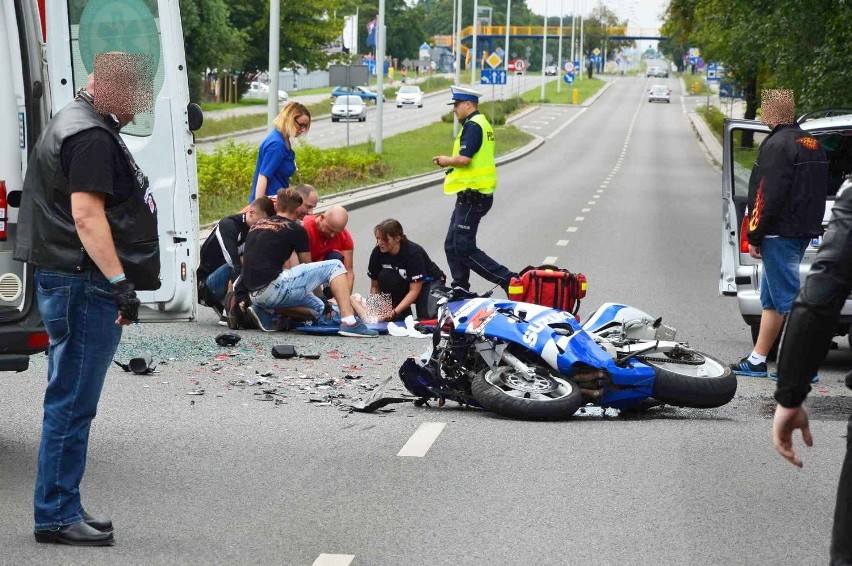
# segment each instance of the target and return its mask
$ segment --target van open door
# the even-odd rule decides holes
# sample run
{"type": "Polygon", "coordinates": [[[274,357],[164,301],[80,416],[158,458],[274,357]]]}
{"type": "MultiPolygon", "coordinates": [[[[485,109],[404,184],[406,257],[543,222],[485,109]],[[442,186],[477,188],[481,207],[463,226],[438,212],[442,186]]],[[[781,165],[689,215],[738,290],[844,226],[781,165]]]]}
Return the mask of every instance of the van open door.
{"type": "Polygon", "coordinates": [[[71,101],[77,90],[85,86],[89,74],[93,72],[95,55],[113,51],[148,54],[153,58],[155,103],[152,110],[139,116],[121,131],[123,139],[149,180],[157,204],[161,255],[161,287],[155,291],[140,292],[140,319],[151,321],[192,320],[195,316],[196,303],[194,275],[198,252],[198,197],[194,138],[189,128],[189,98],[186,63],[178,0],[40,0],[45,2],[46,22],[46,58],[54,113],[71,101]]]}
{"type": "Polygon", "coordinates": [[[757,262],[749,259],[746,249],[746,257],[742,256],[741,244],[743,236],[742,227],[748,202],[748,186],[752,167],[756,160],[761,139],[770,132],[768,127],[756,121],[726,119],[724,128],[723,151],[722,238],[721,261],[719,293],[725,296],[737,296],[738,274],[746,264],[753,265],[757,262]]]}

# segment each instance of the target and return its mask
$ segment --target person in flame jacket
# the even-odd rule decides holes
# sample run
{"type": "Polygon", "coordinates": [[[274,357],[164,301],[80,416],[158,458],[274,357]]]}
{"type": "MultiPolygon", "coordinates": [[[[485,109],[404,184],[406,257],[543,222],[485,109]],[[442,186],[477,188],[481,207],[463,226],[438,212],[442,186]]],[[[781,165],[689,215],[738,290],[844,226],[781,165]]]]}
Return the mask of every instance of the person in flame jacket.
{"type": "Polygon", "coordinates": [[[749,180],[749,224],[747,237],[751,257],[763,260],[763,268],[760,290],[762,313],[759,332],[753,352],[730,366],[735,374],[756,377],[768,377],[766,358],[774,345],[799,289],[799,265],[810,240],[822,233],[822,222],[828,185],[828,163],[826,154],[818,141],[795,122],[795,111],[792,90],[763,90],[761,96],[762,120],[773,130],[760,146],[749,180]]]}

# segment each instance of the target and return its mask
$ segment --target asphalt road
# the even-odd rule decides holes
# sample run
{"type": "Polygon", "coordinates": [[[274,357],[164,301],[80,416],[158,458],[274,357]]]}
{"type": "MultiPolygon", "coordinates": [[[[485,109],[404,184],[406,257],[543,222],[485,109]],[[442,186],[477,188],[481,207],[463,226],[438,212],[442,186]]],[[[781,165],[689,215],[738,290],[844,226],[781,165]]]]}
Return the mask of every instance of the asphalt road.
{"type": "MultiPolygon", "coordinates": [[[[367,118],[365,122],[354,120],[331,122],[330,114],[316,117],[312,122],[310,133],[303,137],[305,142],[320,148],[339,147],[349,144],[354,145],[376,139],[376,105],[371,103],[367,105],[367,118]]],[[[444,90],[424,95],[423,108],[409,107],[397,108],[394,99],[388,99],[383,106],[383,139],[388,137],[432,124],[451,111],[449,90],[444,90]]],[[[487,100],[508,98],[540,85],[541,77],[511,76],[506,86],[493,87],[473,85],[484,94],[481,99],[483,112],[490,112],[487,100]]],[[[253,131],[212,141],[199,141],[198,150],[211,154],[216,146],[232,140],[237,143],[259,144],[267,136],[265,131],[253,131]]],[[[331,108],[331,98],[328,98],[329,112],[331,108]]],[[[548,77],[547,81],[554,81],[554,77],[548,77]]]]}
{"type": "MultiPolygon", "coordinates": [[[[672,565],[765,564],[827,564],[833,499],[845,444],[845,420],[852,406],[841,381],[852,360],[847,344],[832,352],[811,401],[815,446],[804,453],[805,468],[797,471],[773,452],[770,435],[773,383],[742,377],[735,401],[717,410],[664,409],[641,416],[584,416],[565,423],[517,423],[474,410],[396,405],[392,412],[365,415],[342,410],[338,403],[360,396],[426,345],[418,339],[384,337],[368,340],[243,331],[239,348],[217,348],[213,313],[204,311],[196,324],[143,325],[127,329],[118,356],[122,361],[142,349],[154,350],[160,373],[139,377],[111,369],[93,431],[87,473],[82,489],[88,511],[112,515],[119,544],[102,550],[36,545],[31,536],[31,496],[38,441],[45,362],[40,356],[28,372],[0,379],[0,564],[350,564],[378,566],[624,564],[672,565]],[[293,343],[299,351],[321,353],[320,360],[274,361],[267,352],[276,343],[293,343]],[[412,437],[420,440],[421,457],[398,456],[412,437]]],[[[739,358],[751,348],[749,331],[739,317],[734,300],[717,296],[721,179],[697,143],[676,80],[672,105],[646,103],[646,78],[620,78],[589,108],[553,107],[527,115],[518,124],[549,140],[526,158],[500,168],[496,203],[480,229],[481,246],[512,267],[551,261],[588,275],[590,291],[580,310],[585,316],[604,301],[623,301],[661,317],[694,346],[726,362],[739,358]]],[[[364,291],[372,225],[389,216],[400,219],[408,234],[444,266],[442,243],[452,204],[438,186],[352,211],[349,225],[356,237],[356,288],[364,291]]]]}

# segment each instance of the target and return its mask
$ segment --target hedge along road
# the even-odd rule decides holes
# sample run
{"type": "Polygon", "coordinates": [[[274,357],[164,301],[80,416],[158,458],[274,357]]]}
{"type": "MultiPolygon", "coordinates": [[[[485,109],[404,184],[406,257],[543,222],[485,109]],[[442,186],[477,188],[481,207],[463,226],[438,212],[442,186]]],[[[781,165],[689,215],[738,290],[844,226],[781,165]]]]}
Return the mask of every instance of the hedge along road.
{"type": "MultiPolygon", "coordinates": [[[[383,107],[383,137],[388,137],[425,126],[440,120],[441,116],[451,111],[449,89],[425,95],[423,108],[397,108],[394,100],[388,98],[383,107]]],[[[320,148],[342,147],[347,145],[347,128],[350,145],[376,139],[376,106],[371,104],[367,106],[367,120],[363,122],[351,121],[331,122],[329,114],[314,117],[310,132],[303,138],[307,143],[320,148]]],[[[196,145],[199,152],[212,153],[217,145],[226,143],[230,140],[240,143],[260,144],[266,135],[266,130],[254,130],[210,140],[199,140],[196,145]]],[[[510,77],[507,86],[494,87],[493,98],[498,100],[508,98],[519,93],[521,88],[528,87],[541,77],[510,77]]],[[[492,88],[481,85],[472,85],[472,87],[483,92],[480,109],[486,116],[490,116],[490,105],[486,102],[492,99],[492,88]]],[[[329,112],[331,108],[331,98],[327,96],[329,112]]],[[[299,97],[294,96],[291,100],[300,101],[299,97]]],[[[312,97],[310,102],[317,102],[312,97]]]]}

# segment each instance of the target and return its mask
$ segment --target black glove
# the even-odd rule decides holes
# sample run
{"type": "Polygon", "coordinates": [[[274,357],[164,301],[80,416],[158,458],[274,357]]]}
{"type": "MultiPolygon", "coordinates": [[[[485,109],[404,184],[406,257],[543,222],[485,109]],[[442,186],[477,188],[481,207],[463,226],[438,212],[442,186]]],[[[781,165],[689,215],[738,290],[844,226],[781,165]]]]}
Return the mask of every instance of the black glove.
{"type": "Polygon", "coordinates": [[[124,279],[112,285],[112,289],[118,308],[120,316],[134,322],[138,320],[138,310],[140,305],[140,301],[135,293],[133,284],[128,279],[124,279]]]}

